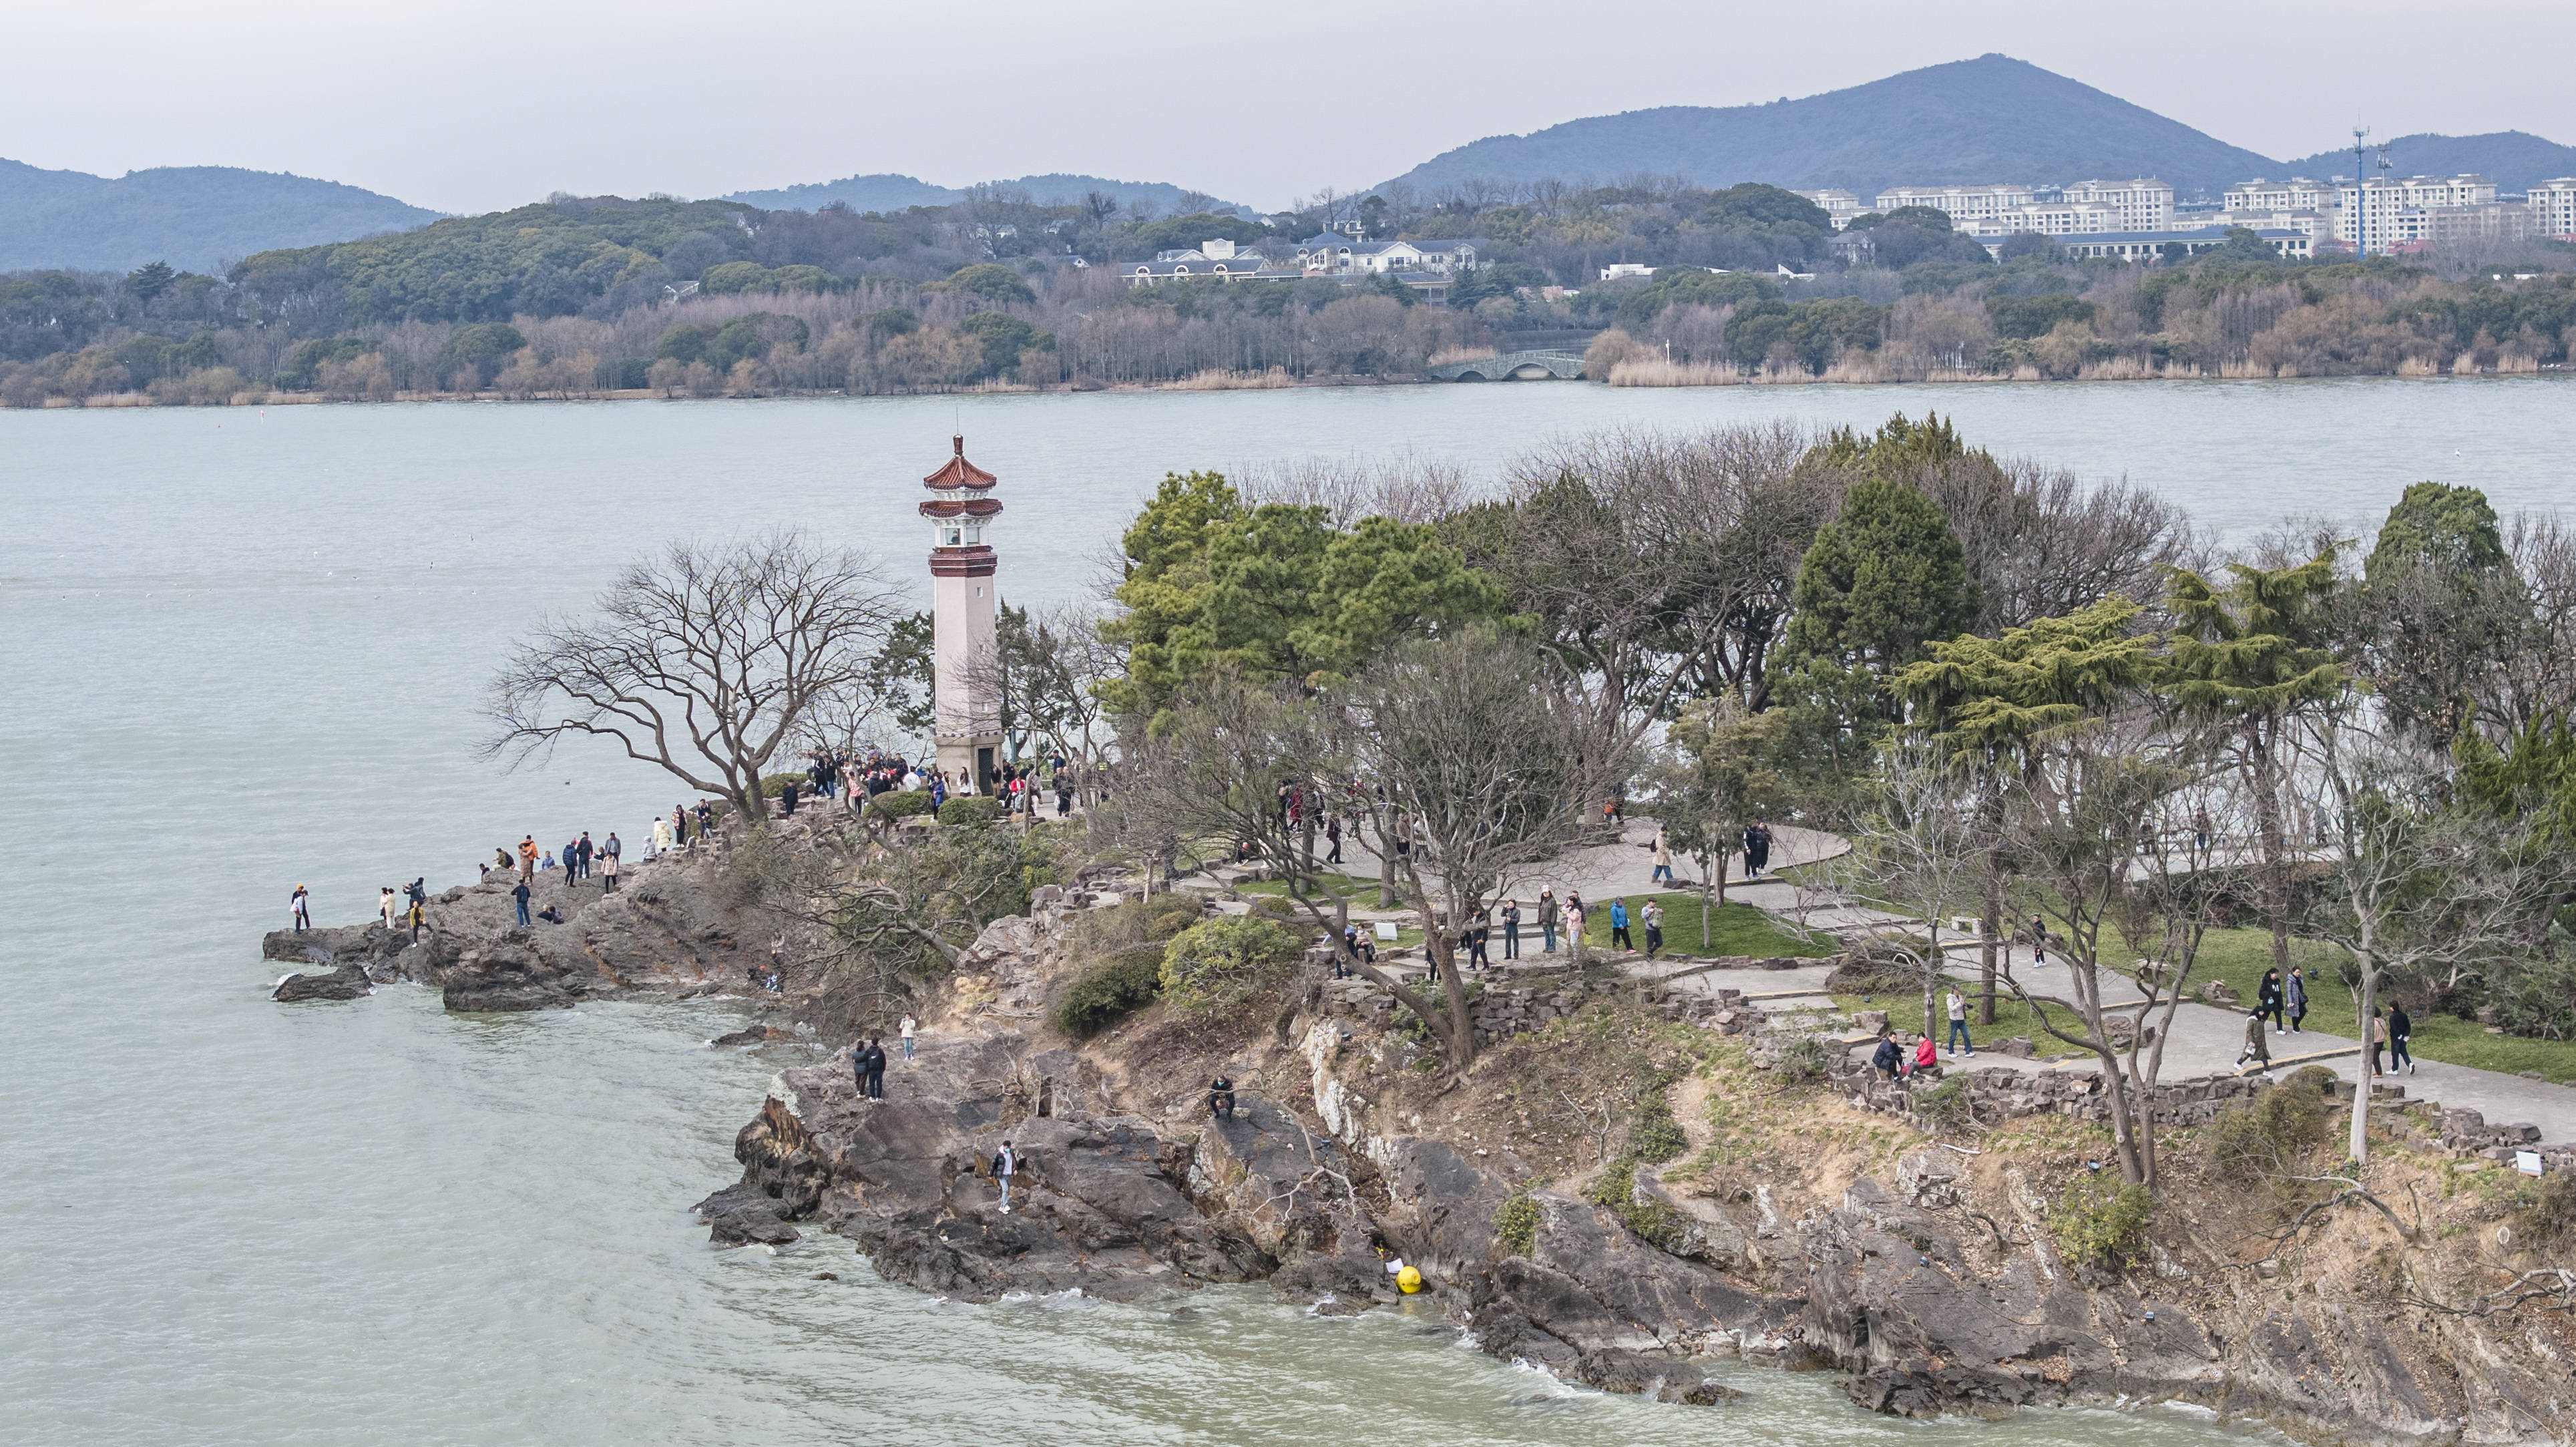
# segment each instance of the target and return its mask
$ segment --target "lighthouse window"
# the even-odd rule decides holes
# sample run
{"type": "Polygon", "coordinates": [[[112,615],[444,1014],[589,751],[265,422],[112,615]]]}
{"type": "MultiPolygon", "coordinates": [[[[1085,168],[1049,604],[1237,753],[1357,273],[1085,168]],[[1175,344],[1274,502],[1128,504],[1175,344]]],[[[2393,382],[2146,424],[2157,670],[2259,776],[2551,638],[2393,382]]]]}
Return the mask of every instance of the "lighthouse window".
{"type": "Polygon", "coordinates": [[[947,530],[946,541],[947,546],[959,546],[961,542],[961,529],[952,528],[947,530]]]}

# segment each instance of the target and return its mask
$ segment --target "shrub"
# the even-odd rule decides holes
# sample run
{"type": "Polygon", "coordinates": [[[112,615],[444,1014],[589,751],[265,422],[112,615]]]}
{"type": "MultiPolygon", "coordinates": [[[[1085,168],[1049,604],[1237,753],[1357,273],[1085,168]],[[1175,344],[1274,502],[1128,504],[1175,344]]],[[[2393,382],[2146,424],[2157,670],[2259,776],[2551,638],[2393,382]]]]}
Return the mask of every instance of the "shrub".
{"type": "Polygon", "coordinates": [[[1205,916],[1195,902],[1181,901],[1155,912],[1147,929],[1148,938],[1158,941],[1168,941],[1200,923],[1205,916]]]}
{"type": "Polygon", "coordinates": [[[1064,993],[1054,1007],[1051,1018],[1058,1029],[1079,1039],[1094,1035],[1153,1001],[1160,989],[1161,951],[1148,946],[1120,951],[1092,965],[1064,993]]]}
{"type": "Polygon", "coordinates": [[[1916,1113],[1937,1130],[1947,1131],[1960,1129],[1970,1123],[1972,1116],[1972,1101],[1969,1092],[1969,1076],[1962,1074],[1950,1078],[1937,1087],[1913,1097],[1913,1107],[1916,1113]]]}
{"type": "Polygon", "coordinates": [[[2070,1185],[2051,1221],[2062,1257],[2070,1262],[2118,1272],[2129,1269],[2145,1258],[2148,1250],[2147,1228],[2154,1200],[2147,1186],[2090,1175],[2070,1185]]]}
{"type": "Polygon", "coordinates": [[[1626,1154],[1633,1159],[1659,1164],[1677,1157],[1687,1149],[1687,1137],[1671,1113],[1666,1094],[1668,1080],[1658,1077],[1647,1081],[1628,1133],[1626,1154]]]}
{"type": "Polygon", "coordinates": [[[1251,905],[1252,913],[1286,922],[1305,922],[1307,918],[1305,911],[1293,901],[1282,895],[1264,895],[1255,897],[1251,905]]]}
{"type": "Polygon", "coordinates": [[[988,796],[977,795],[952,798],[939,806],[937,817],[941,825],[960,826],[988,824],[1000,815],[1002,807],[1000,801],[988,796]]]}
{"type": "Polygon", "coordinates": [[[1251,916],[1210,919],[1183,930],[1165,945],[1161,975],[1162,993],[1182,1008],[1203,1009],[1242,1001],[1295,966],[1304,951],[1301,942],[1278,924],[1251,916]]]}
{"type": "Polygon", "coordinates": [[[1663,1250],[1678,1253],[1687,1243],[1690,1225],[1682,1216],[1660,1200],[1640,1202],[1635,1189],[1636,1157],[1624,1155],[1584,1192],[1585,1198],[1615,1213],[1637,1237],[1663,1250]]]}
{"type": "Polygon", "coordinates": [[[2542,1176],[2532,1186],[2529,1198],[2518,1211],[2514,1226],[2517,1244],[2530,1248],[2546,1250],[2558,1247],[2576,1237],[2576,1177],[2564,1172],[2553,1171],[2542,1176]]]}
{"type": "Polygon", "coordinates": [[[1529,1185],[1523,1185],[1497,1207],[1494,1219],[1495,1237],[1509,1253],[1526,1257],[1534,1250],[1535,1233],[1543,1218],[1542,1208],[1531,1194],[1529,1185]]]}
{"type": "Polygon", "coordinates": [[[868,811],[872,816],[887,822],[929,813],[932,807],[930,795],[925,791],[890,791],[876,796],[869,802],[868,811]]]}
{"type": "Polygon", "coordinates": [[[1808,1083],[1826,1078],[1836,1056],[1822,1038],[1813,1034],[1799,1034],[1780,1046],[1769,1069],[1784,1080],[1793,1083],[1808,1083]]]}

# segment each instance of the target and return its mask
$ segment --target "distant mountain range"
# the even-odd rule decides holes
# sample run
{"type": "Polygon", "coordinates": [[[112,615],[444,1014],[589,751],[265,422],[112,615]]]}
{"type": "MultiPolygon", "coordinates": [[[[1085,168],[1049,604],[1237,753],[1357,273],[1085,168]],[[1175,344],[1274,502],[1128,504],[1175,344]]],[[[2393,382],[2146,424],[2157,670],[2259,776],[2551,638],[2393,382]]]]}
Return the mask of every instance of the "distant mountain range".
{"type": "MultiPolygon", "coordinates": [[[[2352,155],[2334,150],[2291,161],[2270,160],[2073,80],[1997,53],[1805,98],[1729,108],[1673,106],[1574,120],[1521,136],[1489,137],[1441,154],[1393,179],[1426,194],[1475,181],[1606,180],[1633,173],[1678,174],[1711,188],[1752,180],[1797,188],[1844,187],[1869,200],[1890,184],[2060,183],[2095,177],[2161,176],[2188,199],[2255,177],[2350,175],[2352,155]]],[[[315,245],[427,224],[438,214],[352,185],[226,167],[155,168],[112,179],[0,160],[0,272],[43,267],[128,270],[156,259],[199,272],[259,251],[315,245]]],[[[2414,134],[2389,143],[2396,174],[2484,173],[2509,192],[2576,171],[2576,148],[2515,131],[2463,137],[2414,134]]],[[[776,189],[739,191],[723,199],[768,209],[812,210],[836,201],[865,212],[954,204],[970,192],[883,172],[776,189]]],[[[1176,185],[1057,173],[992,182],[1044,204],[1076,204],[1093,191],[1174,214],[1188,193],[1176,185]]],[[[1233,202],[1210,202],[1208,209],[1255,215],[1233,202]]]]}
{"type": "MultiPolygon", "coordinates": [[[[2461,137],[2419,133],[2387,142],[2392,176],[2484,174],[2506,191],[2525,191],[2534,184],[2555,178],[2576,176],[2576,146],[2560,145],[2524,132],[2512,131],[2461,137]]],[[[2281,175],[2301,175],[2313,178],[2350,177],[2354,171],[2354,155],[2348,148],[2281,163],[2281,175]]],[[[2366,172],[2376,175],[2377,149],[2374,145],[2366,159],[2366,172]]]]}
{"type": "MultiPolygon", "coordinates": [[[[722,198],[771,210],[787,209],[812,211],[837,200],[860,212],[895,212],[915,205],[940,206],[966,200],[972,188],[943,188],[907,175],[883,173],[774,189],[732,193],[722,198]]],[[[1107,194],[1123,205],[1142,201],[1166,215],[1180,212],[1184,189],[1167,183],[1110,180],[1094,176],[1053,173],[985,183],[991,187],[1025,192],[1037,205],[1076,205],[1092,190],[1107,194]]],[[[1213,201],[1205,209],[1221,213],[1257,214],[1233,202],[1213,201]]]]}
{"type": "Polygon", "coordinates": [[[0,272],[41,267],[127,271],[158,259],[184,270],[210,272],[221,263],[267,249],[314,245],[427,224],[440,214],[359,188],[323,180],[227,167],[160,168],[109,178],[0,160],[0,272]]]}
{"type": "MultiPolygon", "coordinates": [[[[1731,108],[1665,107],[1570,121],[1522,136],[1489,137],[1444,153],[1395,178],[1425,193],[1478,180],[1607,179],[1630,173],[1679,174],[1711,188],[1756,180],[1799,189],[1840,186],[1868,199],[1897,184],[2063,183],[2092,177],[2159,176],[2187,198],[2254,177],[2334,173],[2332,155],[2284,163],[2229,144],[2089,86],[2000,54],[1986,54],[1807,98],[1731,108]]],[[[2576,150],[2516,132],[2460,138],[2421,136],[2392,144],[2402,173],[2480,171],[2510,189],[2576,170],[2576,150]]]]}

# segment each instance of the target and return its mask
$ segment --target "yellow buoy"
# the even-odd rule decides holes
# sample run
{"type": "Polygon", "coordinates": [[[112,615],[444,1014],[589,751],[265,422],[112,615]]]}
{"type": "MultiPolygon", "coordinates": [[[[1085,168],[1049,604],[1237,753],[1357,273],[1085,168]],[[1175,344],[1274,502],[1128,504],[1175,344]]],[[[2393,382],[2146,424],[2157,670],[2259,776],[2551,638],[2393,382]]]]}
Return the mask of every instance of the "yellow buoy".
{"type": "Polygon", "coordinates": [[[1395,1279],[1400,1291],[1405,1294],[1417,1294],[1422,1288],[1422,1278],[1420,1273],[1414,1266],[1406,1265],[1398,1271],[1395,1279]]]}

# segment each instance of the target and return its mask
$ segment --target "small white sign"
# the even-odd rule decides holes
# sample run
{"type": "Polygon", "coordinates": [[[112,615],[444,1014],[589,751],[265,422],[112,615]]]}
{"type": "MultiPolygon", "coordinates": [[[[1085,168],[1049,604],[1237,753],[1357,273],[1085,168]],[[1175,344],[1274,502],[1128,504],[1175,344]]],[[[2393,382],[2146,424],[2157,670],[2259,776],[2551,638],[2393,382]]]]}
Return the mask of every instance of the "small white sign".
{"type": "Polygon", "coordinates": [[[1373,933],[1375,940],[1384,943],[1394,943],[1398,937],[1397,927],[1393,923],[1381,921],[1373,923],[1373,933]]]}
{"type": "Polygon", "coordinates": [[[2519,1149],[2516,1153],[2516,1165],[2519,1172],[2529,1176],[2541,1176],[2544,1172],[2544,1164],[2540,1152],[2519,1149]]]}

